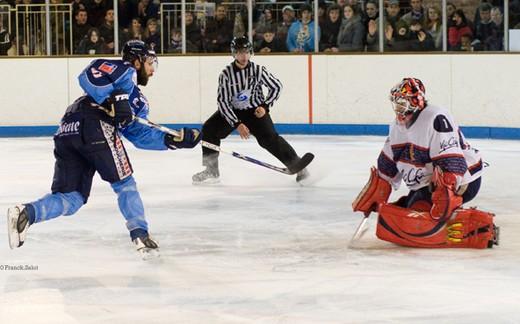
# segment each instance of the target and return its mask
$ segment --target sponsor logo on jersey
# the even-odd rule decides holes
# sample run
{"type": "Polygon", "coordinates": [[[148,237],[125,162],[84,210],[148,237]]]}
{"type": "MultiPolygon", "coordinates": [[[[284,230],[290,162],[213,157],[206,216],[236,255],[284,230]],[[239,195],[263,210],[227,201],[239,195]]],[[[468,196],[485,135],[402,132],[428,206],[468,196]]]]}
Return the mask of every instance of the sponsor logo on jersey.
{"type": "Polygon", "coordinates": [[[55,135],[58,136],[72,135],[79,134],[79,131],[80,121],[77,121],[73,122],[63,122],[60,124],[58,129],[55,135]]]}
{"type": "Polygon", "coordinates": [[[442,140],[440,144],[440,148],[439,153],[443,152],[449,149],[454,147],[458,147],[458,141],[455,137],[451,137],[447,140],[442,140]]]}
{"type": "Polygon", "coordinates": [[[108,62],[105,62],[97,69],[107,74],[111,74],[116,70],[117,66],[118,65],[114,64],[108,62]]]}
{"type": "Polygon", "coordinates": [[[411,168],[413,169],[409,169],[406,173],[403,169],[403,180],[406,184],[407,186],[411,186],[415,185],[420,184],[425,175],[423,169],[417,169],[411,168]]]}

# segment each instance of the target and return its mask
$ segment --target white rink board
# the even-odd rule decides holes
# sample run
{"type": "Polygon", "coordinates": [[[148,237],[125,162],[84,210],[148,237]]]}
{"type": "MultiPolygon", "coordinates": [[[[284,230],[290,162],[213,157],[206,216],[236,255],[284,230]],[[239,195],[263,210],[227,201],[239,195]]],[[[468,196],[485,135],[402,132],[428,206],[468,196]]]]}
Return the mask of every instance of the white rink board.
{"type": "MultiPolygon", "coordinates": [[[[387,97],[390,88],[404,76],[420,77],[425,83],[429,100],[452,111],[462,126],[520,127],[520,113],[516,106],[520,99],[520,82],[516,68],[520,62],[520,55],[484,55],[317,55],[312,57],[313,122],[324,124],[387,124],[392,117],[387,97]]],[[[30,59],[0,59],[0,71],[9,76],[16,76],[7,80],[2,78],[1,100],[10,104],[2,106],[0,126],[18,125],[29,126],[56,125],[67,105],[82,93],[77,83],[77,76],[92,58],[34,58],[30,59]]],[[[231,56],[176,56],[159,58],[159,69],[148,85],[143,91],[151,103],[151,118],[160,123],[200,123],[215,111],[218,76],[223,67],[231,61],[231,56]]],[[[268,67],[270,71],[282,80],[284,87],[282,96],[271,111],[276,122],[281,123],[305,124],[309,121],[308,56],[286,55],[276,56],[254,56],[255,61],[268,67]]]]}

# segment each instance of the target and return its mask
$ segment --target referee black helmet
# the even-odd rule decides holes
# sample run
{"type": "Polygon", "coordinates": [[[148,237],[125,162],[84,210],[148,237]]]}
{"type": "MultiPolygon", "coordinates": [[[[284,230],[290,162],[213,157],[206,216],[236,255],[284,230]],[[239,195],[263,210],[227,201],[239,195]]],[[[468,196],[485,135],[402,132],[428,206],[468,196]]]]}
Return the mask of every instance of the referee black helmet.
{"type": "Polygon", "coordinates": [[[253,54],[253,49],[252,44],[246,36],[243,36],[239,37],[235,37],[231,42],[231,52],[233,56],[239,51],[247,50],[250,54],[253,54]]]}

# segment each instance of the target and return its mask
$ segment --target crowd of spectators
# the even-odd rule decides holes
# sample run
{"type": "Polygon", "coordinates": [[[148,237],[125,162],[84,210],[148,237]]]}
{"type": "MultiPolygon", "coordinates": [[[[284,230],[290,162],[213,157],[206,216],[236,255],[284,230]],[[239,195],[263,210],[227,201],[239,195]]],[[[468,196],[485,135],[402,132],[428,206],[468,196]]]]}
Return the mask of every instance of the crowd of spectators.
{"type": "MultiPolygon", "coordinates": [[[[318,28],[319,50],[325,52],[369,52],[380,51],[379,19],[384,16],[383,29],[384,51],[438,51],[443,49],[443,31],[440,1],[430,1],[435,4],[424,5],[423,0],[384,0],[384,14],[379,13],[379,4],[377,0],[351,0],[319,1],[318,17],[314,17],[313,3],[275,2],[257,4],[253,1],[253,35],[255,51],[263,53],[278,52],[315,52],[315,28],[318,28]]],[[[248,29],[248,17],[246,3],[196,0],[188,3],[185,15],[187,52],[204,52],[211,53],[228,52],[231,39],[246,34],[248,29]]],[[[119,49],[129,39],[141,39],[160,53],[180,53],[183,47],[180,8],[160,14],[160,3],[169,1],[147,0],[118,0],[119,49]]],[[[492,0],[480,0],[472,10],[458,9],[452,1],[447,4],[447,45],[449,51],[503,51],[504,26],[503,21],[503,3],[492,0]]],[[[72,32],[72,44],[68,54],[114,54],[114,13],[112,0],[52,0],[51,3],[72,3],[73,11],[70,23],[72,32]]],[[[520,28],[520,0],[510,0],[510,28],[520,28]]],[[[13,40],[6,31],[5,25],[0,18],[0,56],[7,53],[5,42],[13,40]]],[[[44,0],[28,1],[24,0],[0,1],[13,6],[22,3],[44,3],[44,0]]]]}

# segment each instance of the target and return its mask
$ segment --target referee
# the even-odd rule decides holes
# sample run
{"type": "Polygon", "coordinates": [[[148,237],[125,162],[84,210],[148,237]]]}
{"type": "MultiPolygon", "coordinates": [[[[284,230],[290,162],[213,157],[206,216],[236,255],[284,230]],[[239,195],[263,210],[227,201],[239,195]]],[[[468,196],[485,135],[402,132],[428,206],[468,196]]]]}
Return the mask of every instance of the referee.
{"type": "MultiPolygon", "coordinates": [[[[251,42],[245,37],[237,37],[231,41],[231,51],[235,60],[223,70],[219,77],[218,98],[218,109],[204,124],[202,130],[202,140],[220,146],[221,139],[226,138],[235,128],[242,139],[248,139],[251,134],[255,136],[260,146],[268,151],[290,169],[300,159],[289,143],[276,132],[271,118],[269,114],[269,109],[279,97],[282,89],[282,83],[264,67],[249,61],[253,52],[251,42]],[[268,89],[268,94],[264,97],[262,85],[268,89]]],[[[219,183],[218,152],[202,147],[203,163],[206,169],[192,176],[193,184],[219,183]]],[[[300,181],[309,176],[306,168],[297,173],[296,181],[300,181]]]]}

